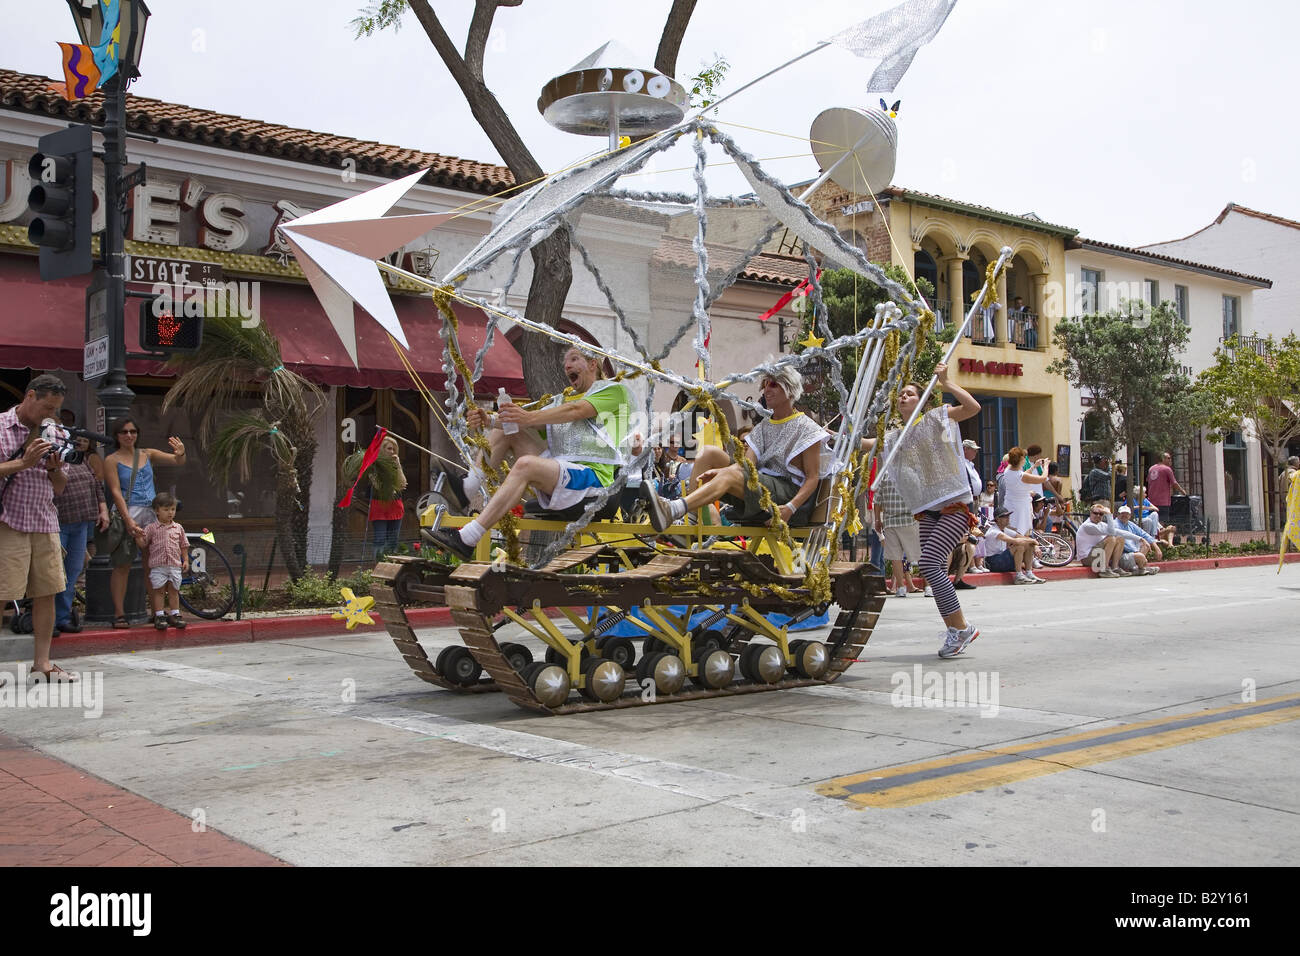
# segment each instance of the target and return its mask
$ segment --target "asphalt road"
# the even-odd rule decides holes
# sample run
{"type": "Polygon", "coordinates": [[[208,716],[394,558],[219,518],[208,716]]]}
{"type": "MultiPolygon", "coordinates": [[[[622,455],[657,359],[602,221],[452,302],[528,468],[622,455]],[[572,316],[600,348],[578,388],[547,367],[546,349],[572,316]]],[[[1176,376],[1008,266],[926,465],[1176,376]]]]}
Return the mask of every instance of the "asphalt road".
{"type": "MultiPolygon", "coordinates": [[[[63,666],[103,674],[102,716],[74,707],[0,709],[6,733],[119,785],[292,863],[323,865],[661,864],[1282,865],[1300,858],[1300,567],[1202,571],[1138,579],[1062,581],[1035,587],[988,587],[960,595],[981,636],[961,658],[938,660],[940,623],[931,600],[890,598],[862,661],[833,686],[550,718],[520,711],[498,694],[459,695],[429,687],[412,676],[385,636],[341,634],[279,642],[73,659],[63,666]]],[[[453,630],[429,630],[420,639],[433,650],[454,640],[453,630]]]]}

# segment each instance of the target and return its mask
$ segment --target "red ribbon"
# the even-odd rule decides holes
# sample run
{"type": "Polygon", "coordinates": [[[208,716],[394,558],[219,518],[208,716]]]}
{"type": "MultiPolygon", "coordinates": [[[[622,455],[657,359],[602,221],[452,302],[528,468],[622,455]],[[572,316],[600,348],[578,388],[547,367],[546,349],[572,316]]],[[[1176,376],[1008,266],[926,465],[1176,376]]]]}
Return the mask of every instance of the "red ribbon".
{"type": "MultiPolygon", "coordinates": [[[[808,294],[811,287],[808,279],[804,279],[793,289],[782,296],[775,305],[760,316],[760,321],[766,321],[773,315],[786,306],[796,295],[803,296],[808,294]]],[[[816,276],[819,280],[823,271],[818,270],[816,276]]]]}
{"type": "Polygon", "coordinates": [[[337,506],[341,508],[345,508],[350,506],[355,489],[365,471],[377,460],[383,440],[387,435],[387,429],[381,427],[377,431],[363,456],[360,469],[356,479],[337,506]]]}

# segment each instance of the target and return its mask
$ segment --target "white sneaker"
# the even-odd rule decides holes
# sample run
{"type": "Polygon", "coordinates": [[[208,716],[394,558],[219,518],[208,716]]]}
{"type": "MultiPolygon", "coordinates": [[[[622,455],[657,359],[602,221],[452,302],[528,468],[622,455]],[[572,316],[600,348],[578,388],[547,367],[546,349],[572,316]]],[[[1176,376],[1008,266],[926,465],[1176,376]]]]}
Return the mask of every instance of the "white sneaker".
{"type": "Polygon", "coordinates": [[[1021,571],[1016,573],[1016,574],[1012,584],[1019,585],[1031,584],[1032,582],[1026,572],[1021,571]]]}
{"type": "Polygon", "coordinates": [[[979,630],[972,624],[963,630],[949,628],[943,645],[937,655],[945,659],[957,656],[965,650],[979,635],[979,630]]]}
{"type": "Polygon", "coordinates": [[[1028,578],[1030,579],[1030,583],[1038,584],[1042,583],[1046,583],[1046,579],[1038,576],[1032,573],[1032,571],[1028,573],[1028,578]]]}
{"type": "Polygon", "coordinates": [[[924,590],[924,597],[932,597],[933,593],[931,587],[927,585],[924,590]]]}
{"type": "Polygon", "coordinates": [[[906,598],[908,594],[908,590],[904,587],[900,587],[895,592],[895,597],[906,598]]]}
{"type": "Polygon", "coordinates": [[[1043,566],[1040,560],[1035,558],[1033,561],[1032,566],[1033,569],[1039,569],[1043,566]]]}

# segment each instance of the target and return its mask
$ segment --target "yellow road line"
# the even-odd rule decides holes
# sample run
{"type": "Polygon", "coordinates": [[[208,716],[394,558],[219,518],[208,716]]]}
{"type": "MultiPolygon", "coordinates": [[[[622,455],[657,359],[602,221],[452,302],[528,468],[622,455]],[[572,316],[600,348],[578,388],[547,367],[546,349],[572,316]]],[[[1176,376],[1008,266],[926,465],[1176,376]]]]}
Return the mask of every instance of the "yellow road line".
{"type": "Polygon", "coordinates": [[[1171,717],[1166,717],[992,750],[981,750],[928,761],[838,777],[815,788],[820,795],[844,800],[858,808],[907,806],[1102,762],[1124,758],[1210,738],[1300,719],[1300,696],[1287,696],[1171,717]]]}

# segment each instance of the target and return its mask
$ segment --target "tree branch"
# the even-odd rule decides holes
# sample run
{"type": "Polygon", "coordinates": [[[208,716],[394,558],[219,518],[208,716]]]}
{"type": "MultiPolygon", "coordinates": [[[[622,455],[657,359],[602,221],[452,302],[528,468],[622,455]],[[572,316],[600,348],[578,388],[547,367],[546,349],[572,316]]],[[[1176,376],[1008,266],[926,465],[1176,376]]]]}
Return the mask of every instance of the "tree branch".
{"type": "MultiPolygon", "coordinates": [[[[480,49],[478,71],[474,72],[453,44],[427,0],[410,0],[410,7],[460,88],[475,118],[487,135],[518,182],[527,182],[541,177],[544,171],[527,148],[501,105],[483,81],[480,49]]],[[[496,5],[516,5],[521,0],[480,0],[475,16],[476,24],[483,6],[493,8],[485,15],[488,28],[496,5]]]]}
{"type": "Polygon", "coordinates": [[[464,60],[471,74],[482,80],[484,51],[496,10],[500,6],[519,6],[523,0],[478,0],[469,29],[466,42],[464,60]]]}
{"type": "Polygon", "coordinates": [[[697,0],[673,0],[663,31],[655,60],[655,70],[670,77],[675,76],[677,60],[683,37],[692,16],[697,0]]]}

